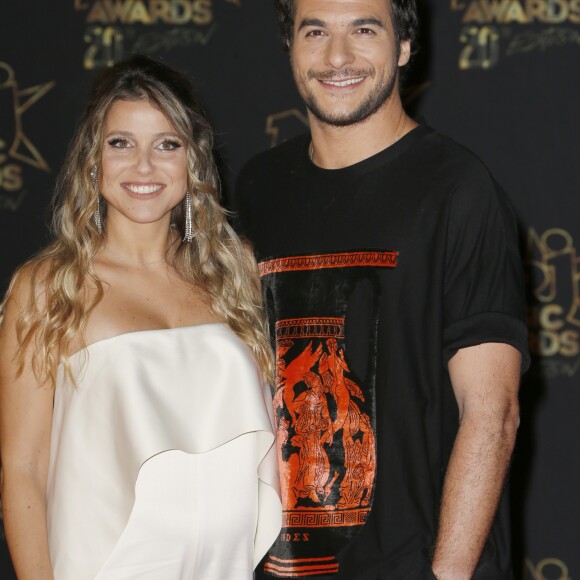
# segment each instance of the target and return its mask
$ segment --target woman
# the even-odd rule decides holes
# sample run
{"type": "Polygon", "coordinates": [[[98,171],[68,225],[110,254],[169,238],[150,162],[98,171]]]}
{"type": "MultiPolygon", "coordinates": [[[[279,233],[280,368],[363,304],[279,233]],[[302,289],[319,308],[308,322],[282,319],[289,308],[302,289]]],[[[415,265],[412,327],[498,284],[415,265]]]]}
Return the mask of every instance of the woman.
{"type": "Polygon", "coordinates": [[[158,579],[246,580],[281,528],[281,507],[275,487],[275,456],[266,382],[271,378],[272,365],[266,325],[262,316],[257,269],[252,257],[228,225],[218,201],[218,178],[211,154],[213,137],[186,77],[147,57],[133,57],[100,75],[58,181],[54,221],[55,241],[16,272],[6,297],[0,335],[0,440],[4,474],[2,490],[5,529],[18,578],[67,580],[158,579]]]}

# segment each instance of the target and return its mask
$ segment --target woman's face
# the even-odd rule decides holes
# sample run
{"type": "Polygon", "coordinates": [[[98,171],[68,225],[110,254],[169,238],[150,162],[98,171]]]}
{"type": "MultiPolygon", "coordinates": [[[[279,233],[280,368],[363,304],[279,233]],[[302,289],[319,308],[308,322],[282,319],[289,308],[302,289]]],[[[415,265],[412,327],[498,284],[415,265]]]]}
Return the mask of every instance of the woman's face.
{"type": "Polygon", "coordinates": [[[160,226],[169,228],[170,212],[183,198],[187,190],[187,160],[186,147],[164,114],[147,100],[134,101],[118,100],[113,103],[105,118],[102,154],[102,170],[100,178],[100,191],[108,203],[107,221],[122,223],[128,221],[141,224],[150,224],[158,222],[160,226]]]}

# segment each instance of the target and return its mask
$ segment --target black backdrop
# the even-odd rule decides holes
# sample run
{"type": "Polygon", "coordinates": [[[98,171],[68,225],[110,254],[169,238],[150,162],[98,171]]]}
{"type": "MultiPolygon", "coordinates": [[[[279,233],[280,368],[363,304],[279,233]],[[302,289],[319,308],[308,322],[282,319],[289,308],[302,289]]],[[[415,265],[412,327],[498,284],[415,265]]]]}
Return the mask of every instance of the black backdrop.
{"type": "MultiPolygon", "coordinates": [[[[535,359],[521,386],[522,422],[512,476],[517,577],[529,580],[567,580],[580,577],[580,499],[580,428],[577,416],[580,405],[580,122],[580,0],[425,0],[421,7],[423,19],[422,48],[403,94],[409,111],[472,149],[482,158],[511,197],[520,218],[522,249],[528,275],[530,345],[535,359]]],[[[95,71],[135,51],[162,57],[192,75],[215,130],[227,204],[236,172],[251,155],[305,129],[305,111],[293,85],[286,56],[281,47],[271,0],[61,0],[55,3],[38,0],[1,0],[0,15],[0,288],[3,292],[14,268],[47,240],[46,217],[54,181],[95,71]]],[[[3,546],[0,567],[3,579],[10,568],[3,546]]]]}

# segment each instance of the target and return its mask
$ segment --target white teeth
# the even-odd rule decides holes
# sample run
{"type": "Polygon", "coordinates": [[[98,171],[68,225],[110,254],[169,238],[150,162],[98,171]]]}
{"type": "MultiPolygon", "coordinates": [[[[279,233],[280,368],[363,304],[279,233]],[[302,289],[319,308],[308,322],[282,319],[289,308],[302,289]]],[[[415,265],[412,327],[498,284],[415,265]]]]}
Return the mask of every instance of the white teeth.
{"type": "Polygon", "coordinates": [[[340,87],[344,87],[356,84],[362,81],[364,77],[360,77],[358,78],[345,80],[343,81],[321,81],[325,84],[328,84],[334,86],[340,87]]]}
{"type": "Polygon", "coordinates": [[[153,193],[161,189],[161,185],[158,184],[154,185],[137,185],[127,184],[126,187],[132,192],[138,194],[148,194],[153,193]]]}

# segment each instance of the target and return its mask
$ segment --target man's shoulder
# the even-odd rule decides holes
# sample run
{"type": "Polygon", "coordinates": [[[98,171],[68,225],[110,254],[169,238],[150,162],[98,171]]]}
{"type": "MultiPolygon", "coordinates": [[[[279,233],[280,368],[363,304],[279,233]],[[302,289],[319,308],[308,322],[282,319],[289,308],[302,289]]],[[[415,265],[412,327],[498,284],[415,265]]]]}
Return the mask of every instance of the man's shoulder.
{"type": "Polygon", "coordinates": [[[427,126],[422,138],[418,143],[417,151],[423,151],[425,155],[432,156],[435,162],[439,167],[441,163],[447,172],[452,168],[457,175],[489,176],[490,172],[484,162],[479,158],[477,154],[464,145],[456,141],[453,137],[449,136],[427,126]]]}
{"type": "Polygon", "coordinates": [[[418,143],[416,149],[415,163],[422,168],[421,174],[423,179],[428,179],[433,185],[433,189],[437,189],[453,196],[470,200],[479,199],[482,203],[486,199],[504,196],[503,190],[496,180],[492,172],[478,154],[451,137],[430,129],[418,143]]]}
{"type": "Polygon", "coordinates": [[[287,171],[291,171],[303,161],[304,157],[304,150],[307,145],[309,139],[309,135],[305,133],[288,140],[270,149],[261,152],[251,157],[242,168],[237,181],[242,183],[248,180],[252,181],[262,178],[269,179],[279,176],[287,171]]]}
{"type": "Polygon", "coordinates": [[[435,174],[430,176],[433,186],[433,190],[442,193],[442,197],[451,209],[450,219],[464,224],[468,223],[469,216],[479,223],[486,216],[492,216],[505,224],[514,224],[515,213],[511,200],[484,161],[475,153],[467,147],[459,143],[450,137],[433,131],[432,140],[435,159],[434,168],[435,174]]]}

